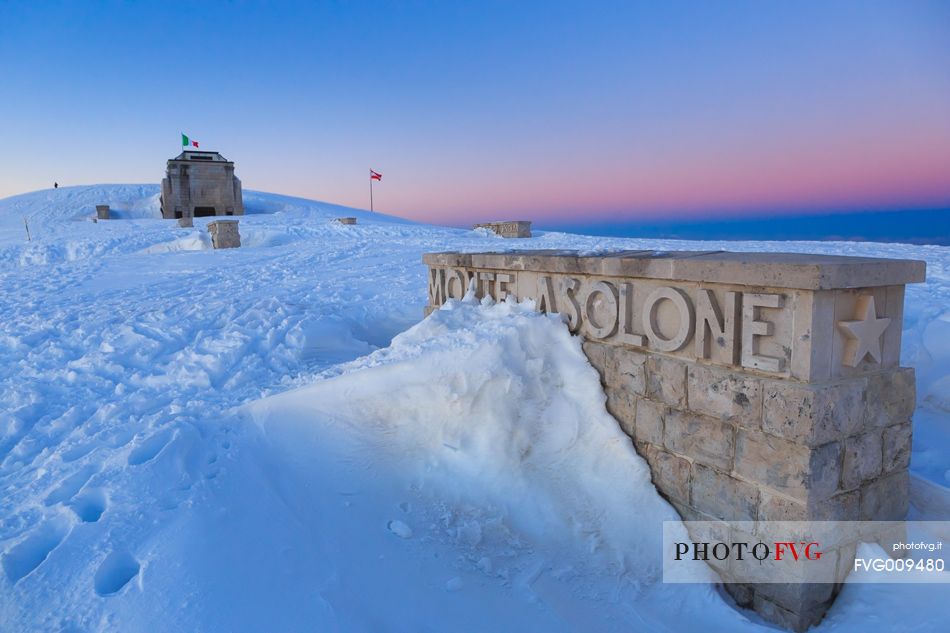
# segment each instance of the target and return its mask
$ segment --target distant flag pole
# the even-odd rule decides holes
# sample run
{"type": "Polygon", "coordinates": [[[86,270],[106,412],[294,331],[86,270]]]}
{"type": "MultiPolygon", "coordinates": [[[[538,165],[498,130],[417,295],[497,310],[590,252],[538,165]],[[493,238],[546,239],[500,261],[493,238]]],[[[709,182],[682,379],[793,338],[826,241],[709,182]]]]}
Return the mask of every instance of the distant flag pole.
{"type": "Polygon", "coordinates": [[[381,181],[382,175],[370,168],[370,191],[371,211],[374,211],[373,200],[373,181],[381,181]]]}

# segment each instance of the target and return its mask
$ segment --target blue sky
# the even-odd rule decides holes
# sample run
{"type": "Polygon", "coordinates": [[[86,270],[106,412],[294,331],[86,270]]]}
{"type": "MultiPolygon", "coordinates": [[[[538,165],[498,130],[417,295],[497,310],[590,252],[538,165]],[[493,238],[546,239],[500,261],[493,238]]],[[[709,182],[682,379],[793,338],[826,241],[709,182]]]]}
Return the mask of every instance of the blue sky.
{"type": "Polygon", "coordinates": [[[11,154],[1,161],[0,197],[60,183],[159,182],[165,161],[178,150],[180,130],[235,161],[246,187],[366,207],[368,167],[385,174],[375,193],[378,209],[409,217],[452,224],[517,215],[564,224],[579,215],[607,222],[654,218],[709,218],[747,214],[950,207],[950,2],[723,3],[585,2],[223,3],[11,2],[0,4],[0,118],[11,154]]]}

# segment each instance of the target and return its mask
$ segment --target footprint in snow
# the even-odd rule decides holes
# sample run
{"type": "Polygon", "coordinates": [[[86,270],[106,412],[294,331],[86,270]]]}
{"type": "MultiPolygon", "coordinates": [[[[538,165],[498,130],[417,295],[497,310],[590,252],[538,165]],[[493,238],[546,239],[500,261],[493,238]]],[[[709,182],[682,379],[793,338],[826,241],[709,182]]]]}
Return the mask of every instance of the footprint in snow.
{"type": "Polygon", "coordinates": [[[75,497],[68,505],[82,521],[88,523],[96,522],[100,519],[108,504],[108,499],[106,493],[100,488],[91,488],[84,491],[75,497]]]}
{"type": "Polygon", "coordinates": [[[94,577],[94,587],[97,594],[101,596],[109,596],[118,592],[131,580],[138,575],[140,568],[139,562],[128,552],[120,550],[109,554],[100,565],[94,577]]]}
{"type": "Polygon", "coordinates": [[[143,464],[155,458],[169,442],[173,433],[171,429],[165,429],[154,434],[144,440],[131,451],[128,457],[127,463],[132,466],[143,464]]]}
{"type": "Polygon", "coordinates": [[[98,472],[98,467],[90,464],[83,467],[76,472],[62,480],[56,488],[48,494],[44,501],[45,505],[49,506],[59,503],[68,501],[78,493],[81,488],[85,485],[92,476],[98,472]]]}
{"type": "Polygon", "coordinates": [[[387,527],[389,531],[403,539],[408,539],[412,537],[413,533],[412,529],[408,525],[401,521],[397,520],[393,520],[388,523],[387,527]]]}
{"type": "Polygon", "coordinates": [[[69,530],[69,524],[63,519],[54,519],[42,525],[13,547],[5,554],[2,560],[2,567],[9,580],[14,583],[26,576],[36,569],[64,539],[69,530]]]}
{"type": "Polygon", "coordinates": [[[73,462],[90,453],[96,448],[96,444],[93,442],[85,442],[64,450],[61,454],[61,458],[64,463],[68,463],[73,462]]]}

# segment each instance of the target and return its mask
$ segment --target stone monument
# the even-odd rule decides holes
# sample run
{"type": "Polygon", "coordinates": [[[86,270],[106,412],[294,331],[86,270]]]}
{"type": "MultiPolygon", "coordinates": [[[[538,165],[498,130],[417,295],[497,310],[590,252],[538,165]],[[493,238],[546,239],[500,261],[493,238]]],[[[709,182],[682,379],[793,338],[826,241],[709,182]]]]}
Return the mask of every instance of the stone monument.
{"type": "Polygon", "coordinates": [[[167,161],[166,177],[162,180],[161,203],[162,216],[166,219],[213,216],[244,216],[241,182],[234,174],[234,163],[226,159],[218,152],[185,150],[175,158],[167,161]]]}
{"type": "Polygon", "coordinates": [[[531,225],[531,221],[506,221],[502,222],[495,222],[475,224],[473,229],[484,228],[488,229],[505,238],[531,238],[531,233],[530,229],[531,225]]]}
{"type": "MultiPolygon", "coordinates": [[[[590,257],[562,251],[517,251],[506,253],[427,253],[429,313],[450,298],[460,299],[474,281],[478,297],[533,299],[538,310],[561,313],[571,331],[584,336],[583,350],[602,377],[609,410],[649,464],[656,487],[686,521],[814,521],[825,520],[880,521],[904,519],[908,506],[908,476],[915,397],[914,369],[899,366],[905,284],[924,281],[925,263],[916,261],[772,253],[630,251],[590,257]]],[[[788,628],[803,630],[821,619],[841,586],[831,583],[763,584],[730,582],[730,569],[717,570],[737,602],[788,628]]],[[[844,548],[827,554],[846,566],[855,553],[844,548]]]]}
{"type": "Polygon", "coordinates": [[[215,249],[236,248],[241,246],[241,241],[238,226],[239,222],[236,220],[217,220],[208,223],[208,229],[212,240],[212,244],[215,249]]]}

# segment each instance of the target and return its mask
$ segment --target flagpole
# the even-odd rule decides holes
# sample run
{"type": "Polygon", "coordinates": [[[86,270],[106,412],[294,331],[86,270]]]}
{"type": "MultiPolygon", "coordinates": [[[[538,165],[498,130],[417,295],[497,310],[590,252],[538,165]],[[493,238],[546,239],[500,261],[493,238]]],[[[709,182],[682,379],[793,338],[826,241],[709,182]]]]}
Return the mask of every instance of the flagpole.
{"type": "Polygon", "coordinates": [[[373,203],[373,184],[372,169],[370,169],[370,192],[371,208],[371,212],[375,211],[374,210],[373,203]]]}

